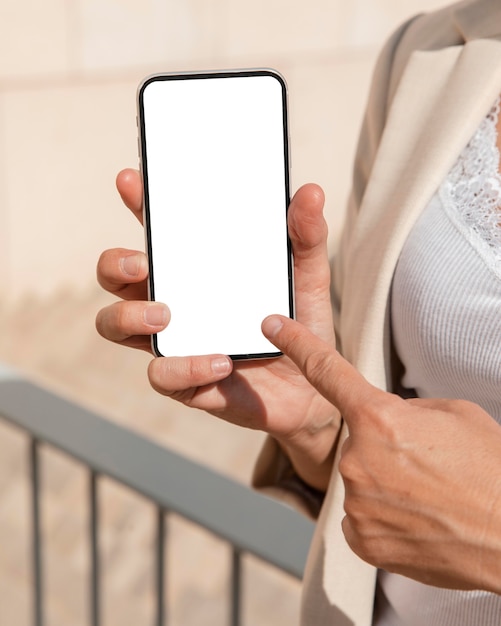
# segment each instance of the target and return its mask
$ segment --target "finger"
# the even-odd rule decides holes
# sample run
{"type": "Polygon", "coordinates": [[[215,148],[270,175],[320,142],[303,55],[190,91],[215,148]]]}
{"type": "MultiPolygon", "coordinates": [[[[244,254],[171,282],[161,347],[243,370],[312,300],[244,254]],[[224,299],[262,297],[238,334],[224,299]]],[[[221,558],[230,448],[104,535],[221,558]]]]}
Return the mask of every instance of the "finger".
{"type": "Polygon", "coordinates": [[[146,281],[148,274],[148,264],[145,254],[141,252],[120,248],[107,250],[102,253],[98,261],[97,268],[97,279],[100,285],[107,291],[124,299],[131,300],[143,300],[147,299],[147,288],[146,281]]]}
{"type": "Polygon", "coordinates": [[[142,208],[143,204],[143,192],[142,179],[139,171],[129,168],[123,170],[117,175],[116,184],[118,191],[124,203],[142,224],[143,220],[142,208]]]}
{"type": "Polygon", "coordinates": [[[105,307],[98,312],[96,319],[96,328],[103,337],[113,342],[122,343],[126,340],[139,335],[150,336],[163,330],[170,320],[170,313],[168,307],[162,303],[134,301],[129,302],[121,301],[105,307]]]}
{"type": "Polygon", "coordinates": [[[324,255],[328,231],[327,224],[323,216],[324,196],[322,188],[315,184],[310,183],[303,186],[296,192],[291,201],[288,214],[288,221],[289,233],[294,249],[294,255],[302,260],[308,261],[312,268],[315,269],[317,257],[324,255]]]}
{"type": "Polygon", "coordinates": [[[262,328],[264,335],[278,348],[295,363],[310,383],[328,400],[337,407],[350,426],[352,421],[379,398],[387,395],[367,382],[365,378],[328,343],[317,337],[301,324],[283,316],[274,315],[267,318],[263,321],[262,328]]]}
{"type": "Polygon", "coordinates": [[[350,547],[356,554],[362,558],[361,550],[359,546],[359,535],[355,530],[350,517],[346,514],[341,523],[343,533],[347,543],[350,547]]]}
{"type": "Polygon", "coordinates": [[[176,398],[186,403],[190,402],[200,387],[206,387],[225,378],[232,372],[233,364],[229,357],[222,355],[210,355],[208,356],[178,357],[163,357],[154,359],[149,365],[148,374],[152,387],[157,391],[165,395],[176,398]]]}
{"type": "Polygon", "coordinates": [[[313,184],[309,184],[302,187],[297,191],[290,204],[288,216],[289,233],[293,249],[295,272],[294,276],[296,297],[296,315],[298,320],[305,324],[324,339],[331,340],[333,335],[331,319],[330,292],[330,269],[328,260],[327,243],[328,228],[323,216],[324,196],[322,189],[318,186],[313,184]]]}

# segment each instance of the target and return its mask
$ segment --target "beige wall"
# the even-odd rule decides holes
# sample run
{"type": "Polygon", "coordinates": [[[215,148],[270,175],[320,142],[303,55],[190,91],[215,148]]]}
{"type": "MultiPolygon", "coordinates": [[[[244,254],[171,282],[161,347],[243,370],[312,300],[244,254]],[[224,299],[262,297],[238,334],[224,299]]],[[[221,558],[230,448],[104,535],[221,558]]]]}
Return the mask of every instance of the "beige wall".
{"type": "Polygon", "coordinates": [[[5,299],[14,299],[23,294],[47,295],[67,285],[82,289],[93,283],[95,262],[101,249],[118,245],[142,247],[142,232],[122,208],[113,186],[116,172],[122,167],[136,165],[135,88],[141,77],[154,71],[255,66],[274,66],[286,76],[290,90],[293,188],[311,179],[323,185],[327,194],[327,208],[334,242],[349,184],[350,163],[375,54],[388,33],[405,17],[445,4],[438,0],[311,0],[302,3],[283,0],[69,0],[0,0],[0,289],[5,299]]]}

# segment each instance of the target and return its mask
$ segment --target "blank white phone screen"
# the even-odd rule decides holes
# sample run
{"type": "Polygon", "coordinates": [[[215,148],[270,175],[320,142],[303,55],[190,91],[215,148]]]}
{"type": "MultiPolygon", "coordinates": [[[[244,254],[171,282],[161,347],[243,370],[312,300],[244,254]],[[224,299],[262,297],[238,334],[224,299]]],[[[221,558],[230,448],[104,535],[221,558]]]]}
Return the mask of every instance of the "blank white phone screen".
{"type": "Polygon", "coordinates": [[[286,215],[288,198],[287,139],[284,87],[276,75],[251,75],[209,75],[200,78],[188,77],[148,79],[140,91],[141,143],[143,176],[146,188],[145,201],[152,299],[167,303],[171,312],[171,323],[155,339],[157,353],[168,356],[222,353],[240,358],[277,355],[277,349],[261,334],[261,321],[270,314],[292,315],[291,267],[287,236],[286,215]]]}

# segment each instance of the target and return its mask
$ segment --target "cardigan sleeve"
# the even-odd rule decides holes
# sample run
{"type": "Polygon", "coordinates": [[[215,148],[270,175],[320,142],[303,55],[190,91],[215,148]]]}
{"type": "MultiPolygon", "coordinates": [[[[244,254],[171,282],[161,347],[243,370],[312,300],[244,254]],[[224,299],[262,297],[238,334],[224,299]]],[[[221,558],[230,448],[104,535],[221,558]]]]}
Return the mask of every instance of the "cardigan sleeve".
{"type": "Polygon", "coordinates": [[[406,46],[400,46],[403,38],[411,25],[420,16],[416,16],[401,25],[386,42],[377,60],[373,74],[366,108],[359,135],[353,168],[351,191],[348,200],[343,227],[337,251],[332,261],[332,282],[331,295],[338,348],[342,353],[342,335],[339,328],[339,319],[342,302],[343,287],[348,270],[345,263],[352,235],[384,130],[389,109],[409,55],[406,46]],[[401,47],[406,51],[403,55],[401,47]]]}

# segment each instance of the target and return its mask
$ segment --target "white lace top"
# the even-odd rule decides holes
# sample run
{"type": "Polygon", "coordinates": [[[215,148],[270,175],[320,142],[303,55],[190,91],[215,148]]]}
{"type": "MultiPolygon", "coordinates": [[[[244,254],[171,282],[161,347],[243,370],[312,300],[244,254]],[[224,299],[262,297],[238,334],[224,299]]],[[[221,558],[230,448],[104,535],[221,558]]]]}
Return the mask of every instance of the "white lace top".
{"type": "MultiPolygon", "coordinates": [[[[501,195],[500,156],[496,144],[497,135],[496,126],[500,111],[500,98],[496,102],[415,224],[404,246],[394,275],[391,307],[393,336],[397,352],[405,368],[401,385],[421,397],[444,397],[468,399],[480,405],[501,424],[501,195]]],[[[501,596],[478,591],[458,591],[433,588],[399,576],[381,572],[378,581],[376,626],[501,626],[501,596]]]]}
{"type": "Polygon", "coordinates": [[[453,213],[457,212],[465,227],[463,232],[467,237],[469,232],[483,252],[484,259],[493,268],[501,264],[501,226],[500,222],[501,196],[501,175],[499,171],[500,155],[497,146],[497,124],[499,116],[501,99],[500,96],[458,159],[439,191],[442,200],[453,213]]]}

